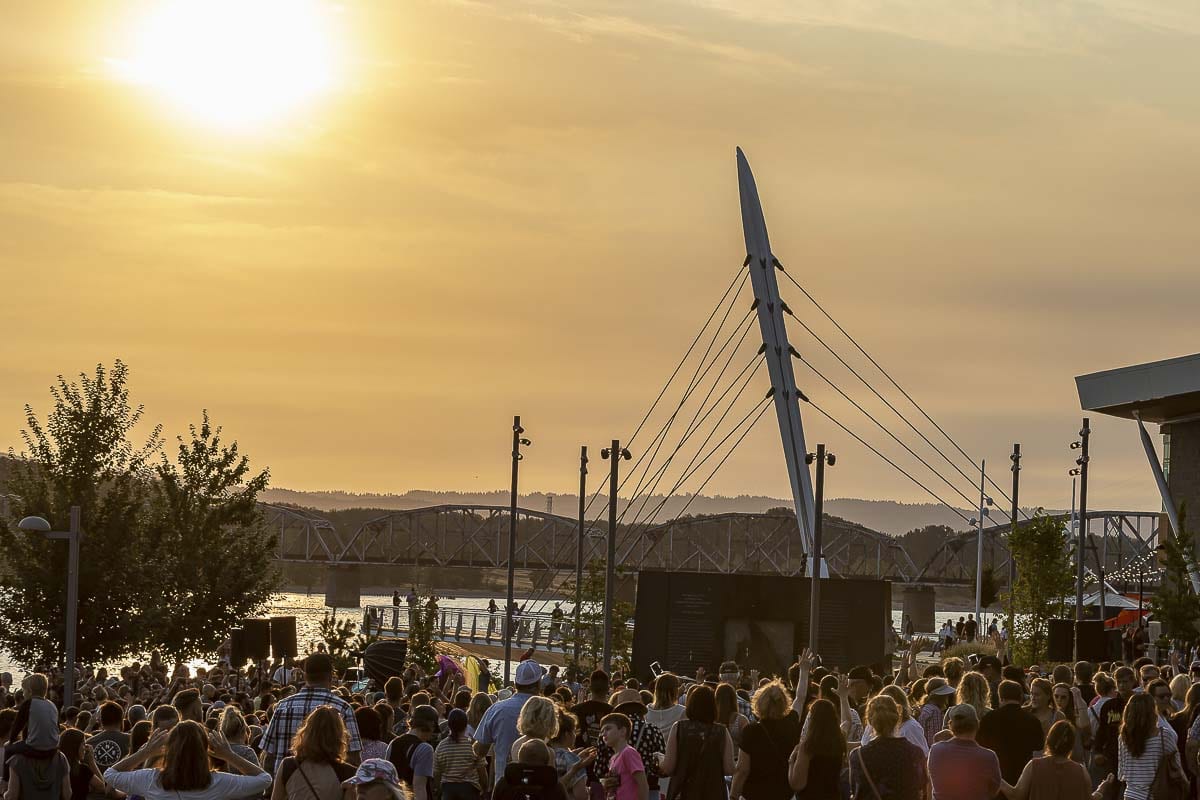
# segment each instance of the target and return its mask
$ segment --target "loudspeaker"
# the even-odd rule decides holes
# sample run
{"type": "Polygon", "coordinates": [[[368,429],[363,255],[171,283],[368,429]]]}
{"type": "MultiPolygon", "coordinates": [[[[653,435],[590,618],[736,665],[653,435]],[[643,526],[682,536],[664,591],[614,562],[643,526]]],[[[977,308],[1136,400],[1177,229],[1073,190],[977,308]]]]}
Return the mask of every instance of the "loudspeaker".
{"type": "Polygon", "coordinates": [[[1077,659],[1092,662],[1104,661],[1107,650],[1104,627],[1104,622],[1100,620],[1080,620],[1075,623],[1076,651],[1077,659]]]}
{"type": "Polygon", "coordinates": [[[1105,661],[1121,661],[1123,658],[1123,644],[1122,631],[1118,628],[1113,628],[1105,630],[1105,642],[1106,646],[1105,661]]]}
{"type": "Polygon", "coordinates": [[[245,640],[245,631],[241,628],[235,628],[230,631],[231,654],[230,659],[231,665],[235,670],[239,670],[245,665],[247,658],[245,640]]]}
{"type": "Polygon", "coordinates": [[[244,631],[245,652],[248,659],[257,662],[270,658],[271,637],[270,632],[270,621],[266,619],[248,619],[239,621],[244,631]]]}
{"type": "Polygon", "coordinates": [[[270,635],[272,654],[275,659],[295,658],[298,654],[297,647],[297,621],[295,616],[284,616],[270,618],[270,635]]]}
{"type": "Polygon", "coordinates": [[[1049,619],[1048,624],[1048,639],[1046,659],[1051,662],[1069,662],[1073,660],[1073,651],[1075,624],[1074,619],[1049,619]]]}

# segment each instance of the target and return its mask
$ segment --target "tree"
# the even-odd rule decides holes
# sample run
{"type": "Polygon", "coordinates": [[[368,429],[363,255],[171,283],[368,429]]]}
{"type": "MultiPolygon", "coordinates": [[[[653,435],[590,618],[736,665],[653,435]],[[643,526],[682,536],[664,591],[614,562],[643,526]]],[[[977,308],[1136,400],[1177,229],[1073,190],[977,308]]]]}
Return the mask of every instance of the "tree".
{"type": "MultiPolygon", "coordinates": [[[[573,634],[568,645],[569,651],[573,659],[574,645],[578,642],[580,649],[580,663],[569,662],[567,666],[574,666],[584,673],[602,665],[604,628],[607,617],[604,610],[606,576],[604,559],[597,558],[588,563],[581,590],[580,626],[573,634]]],[[[614,670],[621,669],[628,672],[631,662],[632,632],[628,624],[633,619],[634,607],[628,602],[614,601],[612,620],[612,649],[614,670]]],[[[564,597],[575,597],[575,582],[573,576],[562,584],[559,591],[564,597]]]]}
{"type": "Polygon", "coordinates": [[[1008,534],[1008,546],[1016,567],[1017,579],[1006,599],[1013,604],[1016,615],[1013,652],[1017,660],[1028,664],[1040,662],[1044,658],[1049,619],[1062,615],[1065,597],[1071,593],[1074,583],[1072,560],[1073,547],[1064,520],[1047,517],[1039,511],[1032,520],[1008,534]]]}
{"type": "Polygon", "coordinates": [[[256,505],[257,494],[266,486],[267,470],[254,474],[235,444],[225,446],[204,413],[202,424],[180,442],[175,462],[162,455],[161,427],[154,427],[139,445],[131,441],[145,409],[130,405],[127,366],[118,359],[110,370],[103,365],[71,384],[61,376],[50,392],[54,405],[44,422],[26,405],[25,451],[15,458],[7,489],[13,496],[9,519],[0,520],[0,548],[9,558],[0,576],[0,645],[25,667],[60,663],[65,638],[64,607],[67,549],[62,542],[17,532],[15,521],[26,515],[44,515],[57,530],[67,530],[71,505],[81,506],[81,519],[77,659],[82,663],[110,663],[155,646],[171,657],[213,654],[235,620],[260,610],[276,583],[269,561],[274,542],[264,529],[256,505]]]}
{"type": "Polygon", "coordinates": [[[206,410],[199,427],[189,426],[189,440],[177,436],[178,450],[175,463],[162,454],[152,492],[150,534],[155,550],[162,555],[154,569],[162,584],[162,597],[155,607],[159,612],[151,622],[155,643],[167,657],[187,659],[215,651],[237,620],[260,613],[278,584],[278,575],[271,562],[277,538],[265,529],[256,496],[268,486],[269,471],[251,472],[248,457],[240,453],[236,442],[226,445],[221,442],[221,428],[213,428],[206,410]]]}
{"type": "Polygon", "coordinates": [[[349,646],[355,634],[356,624],[350,619],[338,620],[327,612],[319,624],[318,631],[336,670],[340,673],[350,666],[349,646]]]}
{"type": "Polygon", "coordinates": [[[429,607],[428,601],[418,594],[415,602],[409,605],[410,620],[409,625],[407,657],[409,661],[418,665],[429,674],[436,669],[436,652],[434,638],[437,619],[437,609],[429,607]]]}
{"type": "Polygon", "coordinates": [[[1155,619],[1163,623],[1164,632],[1167,637],[1191,644],[1198,638],[1196,623],[1200,618],[1200,597],[1192,590],[1191,575],[1196,569],[1194,535],[1187,530],[1186,503],[1180,505],[1178,517],[1180,530],[1177,535],[1166,525],[1162,538],[1162,564],[1165,574],[1160,588],[1151,601],[1150,608],[1155,619]]]}
{"type": "Polygon", "coordinates": [[[65,604],[68,549],[64,543],[16,531],[15,522],[25,515],[45,516],[56,530],[68,530],[70,506],[81,506],[81,526],[77,658],[84,663],[119,660],[149,641],[147,613],[161,604],[152,568],[155,555],[148,542],[145,510],[152,474],[147,462],[161,447],[160,428],[155,427],[139,446],[130,442],[144,409],[130,406],[126,365],[118,359],[110,370],[98,364],[92,377],[81,373],[79,383],[69,383],[61,374],[50,392],[55,405],[42,423],[29,404],[25,406],[26,428],[20,432],[26,449],[15,459],[7,490],[14,495],[9,518],[0,527],[0,548],[8,555],[8,565],[0,579],[0,647],[8,650],[18,662],[26,666],[60,663],[65,641],[65,604]]]}

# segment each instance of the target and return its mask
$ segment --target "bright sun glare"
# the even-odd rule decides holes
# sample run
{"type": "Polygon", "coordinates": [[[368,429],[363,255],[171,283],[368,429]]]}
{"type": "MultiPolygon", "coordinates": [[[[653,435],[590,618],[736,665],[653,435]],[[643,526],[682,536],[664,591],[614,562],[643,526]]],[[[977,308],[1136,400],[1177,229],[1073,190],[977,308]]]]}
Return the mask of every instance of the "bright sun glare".
{"type": "Polygon", "coordinates": [[[109,62],[120,79],[149,88],[198,122],[227,130],[253,130],[278,120],[330,89],[336,79],[331,20],[325,8],[310,0],[170,0],[158,4],[134,25],[127,52],[109,62]]]}

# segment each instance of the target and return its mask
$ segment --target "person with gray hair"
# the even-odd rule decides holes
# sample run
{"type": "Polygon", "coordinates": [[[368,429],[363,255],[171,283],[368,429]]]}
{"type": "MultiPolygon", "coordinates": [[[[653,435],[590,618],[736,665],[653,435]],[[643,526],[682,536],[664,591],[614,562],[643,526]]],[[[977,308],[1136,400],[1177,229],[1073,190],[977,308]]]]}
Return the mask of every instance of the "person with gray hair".
{"type": "Polygon", "coordinates": [[[999,760],[994,752],[977,744],[976,739],[980,724],[977,710],[969,704],[960,704],[950,708],[946,714],[946,723],[952,735],[951,739],[933,744],[929,752],[928,769],[934,797],[988,798],[996,796],[1003,784],[999,760]]]}

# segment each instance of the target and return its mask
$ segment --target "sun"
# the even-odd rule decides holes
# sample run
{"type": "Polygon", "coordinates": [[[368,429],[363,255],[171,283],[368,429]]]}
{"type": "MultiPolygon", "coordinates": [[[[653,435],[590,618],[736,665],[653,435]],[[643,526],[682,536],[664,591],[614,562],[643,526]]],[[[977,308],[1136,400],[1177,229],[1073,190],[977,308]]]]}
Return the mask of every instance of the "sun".
{"type": "Polygon", "coordinates": [[[255,130],[279,122],[334,88],[336,74],[333,9],[309,0],[167,0],[156,4],[131,27],[126,54],[108,61],[118,78],[149,89],[197,123],[228,130],[255,130]]]}

